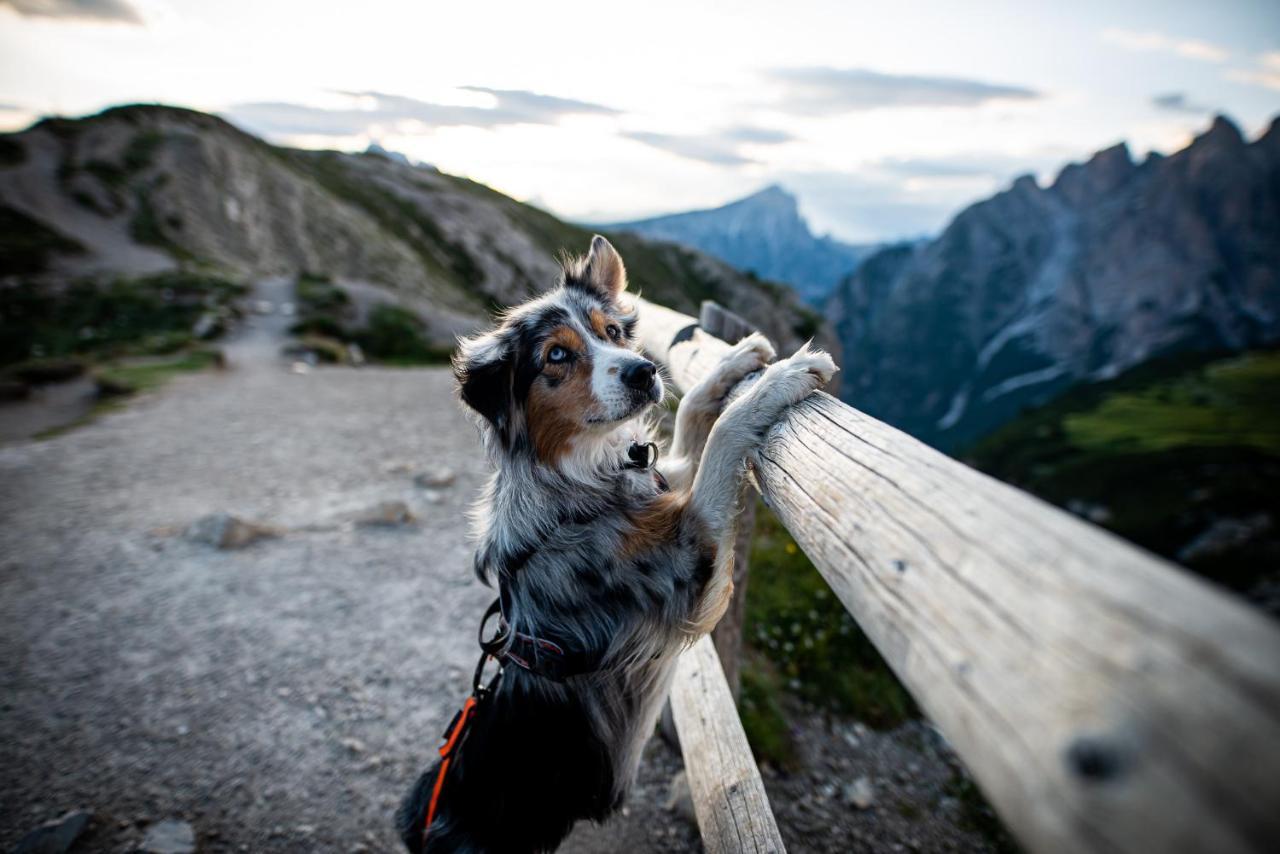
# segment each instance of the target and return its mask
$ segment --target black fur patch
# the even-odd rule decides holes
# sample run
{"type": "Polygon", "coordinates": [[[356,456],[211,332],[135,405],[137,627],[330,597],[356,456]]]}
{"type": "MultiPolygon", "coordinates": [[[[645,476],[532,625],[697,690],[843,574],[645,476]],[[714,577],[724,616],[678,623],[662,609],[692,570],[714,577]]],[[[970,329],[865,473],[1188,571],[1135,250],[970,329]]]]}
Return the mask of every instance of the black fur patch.
{"type": "MultiPolygon", "coordinates": [[[[426,851],[553,852],[578,819],[603,820],[613,809],[614,771],[609,757],[597,740],[583,736],[593,725],[574,692],[549,692],[535,681],[541,678],[509,669],[495,695],[480,706],[448,772],[426,851]]],[[[412,786],[396,815],[397,828],[409,852],[422,853],[423,826],[438,768],[438,762],[412,786]]]]}

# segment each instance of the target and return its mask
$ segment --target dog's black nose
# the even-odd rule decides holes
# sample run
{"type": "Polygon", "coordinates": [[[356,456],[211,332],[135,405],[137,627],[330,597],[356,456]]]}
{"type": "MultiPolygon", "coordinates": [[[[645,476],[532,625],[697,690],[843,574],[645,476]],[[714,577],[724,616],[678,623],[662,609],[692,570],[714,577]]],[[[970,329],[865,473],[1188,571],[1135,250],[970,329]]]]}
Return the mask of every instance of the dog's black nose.
{"type": "Polygon", "coordinates": [[[647,391],[652,387],[656,371],[655,364],[646,360],[629,363],[621,372],[621,380],[628,387],[636,390],[647,391]]]}

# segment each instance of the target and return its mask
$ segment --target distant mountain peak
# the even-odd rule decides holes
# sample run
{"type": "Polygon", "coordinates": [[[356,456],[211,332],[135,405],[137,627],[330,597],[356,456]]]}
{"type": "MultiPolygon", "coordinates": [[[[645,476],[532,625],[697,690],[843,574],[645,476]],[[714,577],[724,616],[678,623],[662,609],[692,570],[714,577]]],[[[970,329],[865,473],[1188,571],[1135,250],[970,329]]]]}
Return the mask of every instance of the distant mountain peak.
{"type": "Polygon", "coordinates": [[[1121,142],[1094,153],[1084,164],[1072,163],[1063,168],[1052,186],[1053,190],[1073,204],[1078,205],[1114,192],[1131,177],[1138,167],[1132,159],[1127,143],[1121,142]]]}
{"type": "Polygon", "coordinates": [[[777,202],[782,201],[786,201],[792,203],[796,203],[796,197],[779,184],[773,183],[742,199],[740,202],[761,201],[777,202]]]}
{"type": "Polygon", "coordinates": [[[776,182],[747,196],[712,209],[697,210],[606,226],[685,244],[720,257],[737,267],[766,278],[790,283],[805,297],[816,304],[869,253],[870,247],[849,245],[830,238],[815,236],[800,212],[797,197],[776,182]]]}
{"type": "Polygon", "coordinates": [[[1211,147],[1215,148],[1232,149],[1242,147],[1247,144],[1238,126],[1224,115],[1218,114],[1214,119],[1209,129],[1195,138],[1192,144],[1193,148],[1211,147]]]}
{"type": "Polygon", "coordinates": [[[782,221],[788,221],[792,226],[799,225],[808,228],[799,212],[798,201],[796,197],[778,184],[771,184],[748,196],[714,210],[744,212],[748,214],[772,218],[782,221]]]}

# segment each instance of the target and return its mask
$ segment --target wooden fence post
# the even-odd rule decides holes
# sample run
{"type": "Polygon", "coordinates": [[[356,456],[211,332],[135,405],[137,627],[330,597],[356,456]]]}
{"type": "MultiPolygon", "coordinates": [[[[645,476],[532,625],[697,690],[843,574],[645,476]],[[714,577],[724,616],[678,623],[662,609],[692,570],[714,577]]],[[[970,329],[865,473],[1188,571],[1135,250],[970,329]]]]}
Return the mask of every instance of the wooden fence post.
{"type": "MultiPolygon", "coordinates": [[[[735,704],[739,698],[742,663],[745,613],[750,549],[754,531],[756,511],[755,490],[749,486],[744,486],[741,511],[738,516],[733,575],[734,589],[728,609],[712,633],[712,638],[735,704]]],[[[734,344],[755,330],[754,325],[712,301],[708,300],[701,303],[699,324],[704,331],[730,344],[734,344]]]]}

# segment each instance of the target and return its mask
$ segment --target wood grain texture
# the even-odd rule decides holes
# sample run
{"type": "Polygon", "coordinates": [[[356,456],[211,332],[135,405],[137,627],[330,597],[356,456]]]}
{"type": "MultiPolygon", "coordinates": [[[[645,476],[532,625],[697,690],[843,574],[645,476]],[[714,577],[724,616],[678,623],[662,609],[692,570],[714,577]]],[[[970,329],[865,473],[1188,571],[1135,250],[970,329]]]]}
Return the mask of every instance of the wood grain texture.
{"type": "Polygon", "coordinates": [[[711,639],[705,635],[680,657],[671,693],[671,702],[703,845],[708,854],[736,854],[740,852],[781,852],[785,849],[711,639]]]}
{"type": "MultiPolygon", "coordinates": [[[[1280,628],[1241,601],[1101,530],[963,465],[819,391],[773,429],[755,472],[765,498],[930,717],[951,742],[1012,831],[1033,851],[1245,852],[1271,850],[1280,833],[1280,628]]],[[[671,336],[693,319],[645,303],[639,324],[646,348],[683,387],[714,365],[726,345],[701,333],[671,347],[671,336]]]]}

